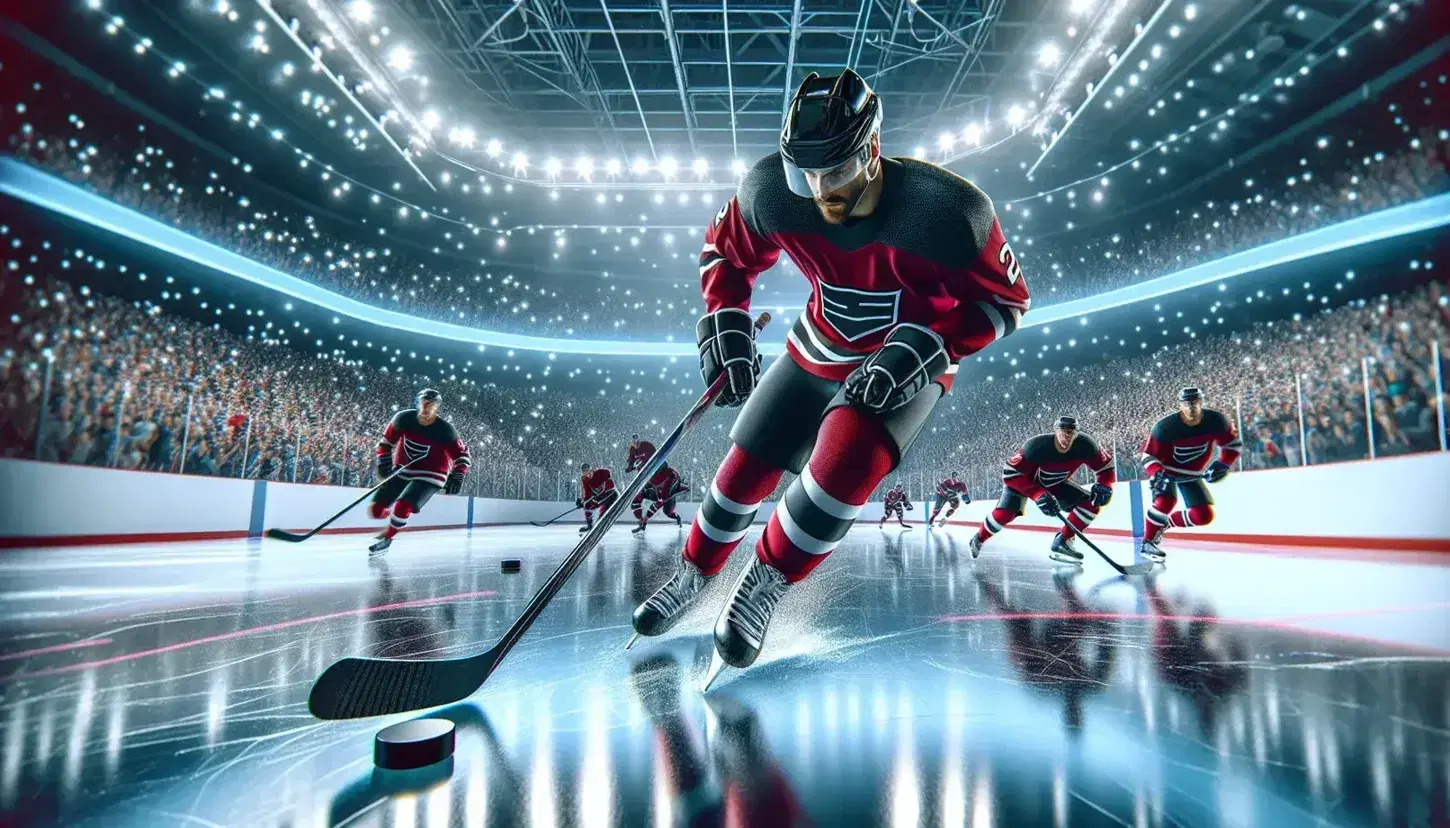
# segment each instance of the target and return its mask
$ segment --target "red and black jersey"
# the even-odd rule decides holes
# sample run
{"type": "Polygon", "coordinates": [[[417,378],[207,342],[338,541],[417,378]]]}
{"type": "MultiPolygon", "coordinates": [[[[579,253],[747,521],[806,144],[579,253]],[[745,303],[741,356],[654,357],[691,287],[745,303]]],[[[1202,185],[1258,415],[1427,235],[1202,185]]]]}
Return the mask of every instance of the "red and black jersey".
{"type": "Polygon", "coordinates": [[[661,467],[648,481],[645,488],[646,496],[653,500],[660,501],[668,500],[685,489],[677,471],[666,464],[661,467]]]}
{"type": "Polygon", "coordinates": [[[606,499],[616,488],[610,471],[606,468],[597,468],[581,476],[582,499],[588,504],[592,501],[596,504],[606,499]]]}
{"type": "Polygon", "coordinates": [[[930,328],[942,337],[952,363],[941,382],[949,391],[958,360],[1015,331],[1030,303],[1027,285],[986,194],[968,181],[936,165],[911,159],[882,158],[883,191],[877,209],[870,215],[835,226],[824,221],[813,201],[790,192],[779,153],[765,157],[745,176],[736,195],[719,210],[707,230],[700,266],[706,310],[748,309],[757,275],[774,265],[784,250],[811,283],[812,291],[805,310],[787,335],[787,352],[804,369],[825,379],[842,380],[881,344],[897,323],[912,323],[930,328]]]}
{"type": "Polygon", "coordinates": [[[401,479],[420,480],[444,485],[450,472],[466,473],[471,462],[468,449],[451,424],[440,416],[425,426],[419,422],[416,408],[398,411],[389,423],[376,449],[377,457],[391,456],[401,479]]]}
{"type": "Polygon", "coordinates": [[[1009,488],[1033,500],[1046,491],[1069,480],[1081,467],[1086,466],[1095,474],[1097,483],[1111,487],[1116,482],[1115,461],[1088,435],[1078,434],[1066,452],[1058,451],[1053,433],[1032,437],[1008,461],[1002,472],[1004,484],[1009,488]]]}
{"type": "Polygon", "coordinates": [[[1162,469],[1177,477],[1191,477],[1201,475],[1214,459],[1214,447],[1218,446],[1221,461],[1231,465],[1238,459],[1242,446],[1237,430],[1231,421],[1220,411],[1204,408],[1198,426],[1189,426],[1177,412],[1166,415],[1155,424],[1142,450],[1145,472],[1150,476],[1162,469]]]}
{"type": "Polygon", "coordinates": [[[939,482],[936,492],[938,498],[942,499],[959,498],[966,495],[967,489],[965,482],[954,478],[948,478],[939,482]]]}
{"type": "Polygon", "coordinates": [[[631,443],[628,449],[626,467],[627,473],[643,467],[657,450],[652,443],[646,440],[638,440],[631,443]]]}
{"type": "Polygon", "coordinates": [[[885,498],[885,509],[890,510],[902,506],[907,502],[907,496],[904,490],[892,489],[887,491],[885,498]]]}

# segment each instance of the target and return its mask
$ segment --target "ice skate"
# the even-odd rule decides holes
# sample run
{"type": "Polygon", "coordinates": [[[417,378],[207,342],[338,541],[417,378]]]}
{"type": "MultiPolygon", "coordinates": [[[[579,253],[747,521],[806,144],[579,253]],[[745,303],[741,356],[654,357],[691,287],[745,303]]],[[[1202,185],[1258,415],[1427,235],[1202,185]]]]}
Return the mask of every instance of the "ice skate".
{"type": "Polygon", "coordinates": [[[1065,538],[1060,534],[1054,534],[1049,556],[1052,560],[1062,563],[1081,565],[1083,561],[1083,554],[1073,547],[1074,538],[1065,538]]]}
{"type": "Polygon", "coordinates": [[[774,608],[789,586],[781,572],[752,555],[750,562],[733,591],[729,601],[717,620],[715,627],[716,650],[725,663],[740,668],[750,666],[759,655],[774,608]]]}
{"type": "Polygon", "coordinates": [[[979,536],[974,534],[969,541],[969,549],[972,559],[978,558],[983,546],[983,541],[979,536]]]}
{"type": "Polygon", "coordinates": [[[632,619],[633,627],[638,635],[649,636],[661,635],[674,626],[708,583],[712,580],[713,576],[704,576],[694,564],[682,558],[676,571],[667,582],[635,609],[632,619]]]}
{"type": "Polygon", "coordinates": [[[578,530],[580,534],[588,533],[593,527],[592,521],[591,523],[587,523],[578,530]]]}
{"type": "Polygon", "coordinates": [[[1151,561],[1159,563],[1165,561],[1165,555],[1159,544],[1159,535],[1152,539],[1145,539],[1142,543],[1140,550],[1141,556],[1151,561]]]}
{"type": "Polygon", "coordinates": [[[637,526],[631,529],[631,534],[637,534],[645,531],[646,527],[646,522],[641,521],[637,526]]]}
{"type": "Polygon", "coordinates": [[[378,538],[374,544],[368,547],[369,553],[375,555],[385,553],[389,548],[392,542],[390,537],[383,536],[378,538]]]}

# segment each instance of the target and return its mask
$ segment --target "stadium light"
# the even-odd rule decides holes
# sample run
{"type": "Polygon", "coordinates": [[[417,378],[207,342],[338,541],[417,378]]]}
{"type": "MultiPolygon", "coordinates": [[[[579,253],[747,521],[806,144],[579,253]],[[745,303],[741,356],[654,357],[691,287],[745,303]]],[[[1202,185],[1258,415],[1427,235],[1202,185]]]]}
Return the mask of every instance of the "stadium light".
{"type": "Polygon", "coordinates": [[[389,66],[398,71],[405,72],[410,70],[413,65],[413,57],[410,51],[406,47],[398,46],[389,51],[386,62],[389,66]]]}
{"type": "Polygon", "coordinates": [[[1060,62],[1061,56],[1061,50],[1054,42],[1047,42],[1041,47],[1038,57],[1039,64],[1045,67],[1051,67],[1055,66],[1060,62]]]}
{"type": "Polygon", "coordinates": [[[374,18],[374,10],[372,4],[367,0],[353,0],[348,9],[350,16],[357,22],[363,24],[367,24],[372,22],[374,18]]]}

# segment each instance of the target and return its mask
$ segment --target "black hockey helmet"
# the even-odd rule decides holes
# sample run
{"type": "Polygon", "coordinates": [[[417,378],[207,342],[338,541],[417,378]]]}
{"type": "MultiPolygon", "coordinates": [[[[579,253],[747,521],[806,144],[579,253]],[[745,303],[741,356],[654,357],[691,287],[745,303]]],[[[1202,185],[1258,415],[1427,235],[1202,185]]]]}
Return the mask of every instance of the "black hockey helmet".
{"type": "Polygon", "coordinates": [[[1058,417],[1054,425],[1054,429],[1077,431],[1078,425],[1075,417],[1064,415],[1058,417]]]}
{"type": "Polygon", "coordinates": [[[1179,402],[1189,402],[1195,400],[1202,400],[1202,395],[1200,389],[1194,386],[1181,388],[1178,395],[1179,402]]]}
{"type": "Polygon", "coordinates": [[[441,395],[439,391],[430,388],[420,391],[417,397],[417,404],[420,409],[424,402],[433,402],[437,404],[441,404],[441,395]]]}
{"type": "Polygon", "coordinates": [[[835,77],[823,77],[813,71],[801,83],[787,111],[779,145],[788,185],[794,194],[808,198],[837,189],[855,177],[870,162],[870,139],[879,132],[882,121],[882,106],[879,98],[858,74],[848,68],[835,77]]]}

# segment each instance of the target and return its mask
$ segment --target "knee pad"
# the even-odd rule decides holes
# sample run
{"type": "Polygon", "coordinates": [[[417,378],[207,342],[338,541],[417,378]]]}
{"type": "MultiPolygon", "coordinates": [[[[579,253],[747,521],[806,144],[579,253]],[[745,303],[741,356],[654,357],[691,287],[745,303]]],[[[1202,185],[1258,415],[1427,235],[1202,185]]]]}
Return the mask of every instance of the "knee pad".
{"type": "Polygon", "coordinates": [[[1213,520],[1214,514],[1212,506],[1208,504],[1191,506],[1187,511],[1188,522],[1194,526],[1201,526],[1209,524],[1213,520]]]}
{"type": "Polygon", "coordinates": [[[393,516],[401,520],[407,519],[418,510],[410,503],[406,501],[399,501],[395,506],[393,510],[393,516]]]}
{"type": "Polygon", "coordinates": [[[374,502],[369,505],[369,512],[372,518],[380,520],[389,517],[391,509],[390,504],[378,503],[374,502]]]}
{"type": "Polygon", "coordinates": [[[895,445],[878,416],[864,412],[848,405],[832,409],[822,421],[819,435],[808,465],[809,471],[816,484],[836,499],[851,504],[863,504],[897,462],[895,445]]]}
{"type": "Polygon", "coordinates": [[[1152,508],[1161,513],[1170,515],[1177,503],[1177,496],[1161,495],[1152,500],[1152,508]]]}

